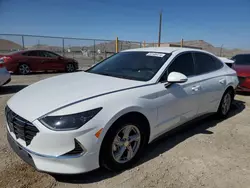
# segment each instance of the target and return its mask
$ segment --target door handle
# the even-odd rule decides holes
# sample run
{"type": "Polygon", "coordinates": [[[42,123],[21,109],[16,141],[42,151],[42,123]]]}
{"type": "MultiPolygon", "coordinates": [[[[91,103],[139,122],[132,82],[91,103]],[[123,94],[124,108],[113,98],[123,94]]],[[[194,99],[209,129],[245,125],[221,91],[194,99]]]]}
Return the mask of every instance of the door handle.
{"type": "Polygon", "coordinates": [[[220,84],[225,84],[226,79],[225,81],[225,79],[222,79],[220,80],[219,81],[220,84]]]}
{"type": "Polygon", "coordinates": [[[200,86],[194,86],[191,88],[193,89],[191,90],[196,92],[200,90],[200,86]]]}

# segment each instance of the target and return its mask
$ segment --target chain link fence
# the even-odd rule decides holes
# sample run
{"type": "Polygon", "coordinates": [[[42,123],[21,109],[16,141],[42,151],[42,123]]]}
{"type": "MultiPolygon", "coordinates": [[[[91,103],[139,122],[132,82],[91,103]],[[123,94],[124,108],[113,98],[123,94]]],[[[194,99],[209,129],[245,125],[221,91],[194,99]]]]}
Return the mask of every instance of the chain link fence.
{"type": "MultiPolygon", "coordinates": [[[[0,34],[0,55],[4,55],[11,52],[23,50],[30,50],[34,49],[39,50],[46,50],[51,51],[63,56],[76,59],[79,63],[79,68],[85,69],[102,60],[116,53],[116,40],[87,39],[79,38],[70,38],[56,37],[44,36],[24,35],[0,34]]],[[[125,48],[129,49],[128,47],[125,48]]]]}

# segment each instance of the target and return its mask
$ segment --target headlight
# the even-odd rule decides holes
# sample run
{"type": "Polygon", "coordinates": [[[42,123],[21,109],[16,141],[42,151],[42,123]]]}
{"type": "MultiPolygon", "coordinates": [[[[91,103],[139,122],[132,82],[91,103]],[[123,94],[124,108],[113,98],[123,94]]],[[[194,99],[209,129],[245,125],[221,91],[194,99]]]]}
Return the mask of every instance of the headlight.
{"type": "Polygon", "coordinates": [[[61,131],[70,130],[74,130],[79,128],[82,126],[95,116],[102,108],[97,108],[95,109],[79,113],[67,115],[59,116],[47,116],[40,119],[39,119],[41,123],[42,123],[47,127],[50,129],[55,130],[61,131]]]}

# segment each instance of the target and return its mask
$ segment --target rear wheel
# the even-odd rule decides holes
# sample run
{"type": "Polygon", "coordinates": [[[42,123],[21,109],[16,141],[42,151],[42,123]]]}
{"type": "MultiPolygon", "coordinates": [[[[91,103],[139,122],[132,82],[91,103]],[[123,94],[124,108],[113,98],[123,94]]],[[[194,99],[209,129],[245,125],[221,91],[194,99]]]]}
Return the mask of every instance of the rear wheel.
{"type": "Polygon", "coordinates": [[[30,71],[31,71],[29,66],[30,65],[23,63],[19,65],[18,68],[18,73],[22,75],[26,75],[30,73],[30,71]]]}
{"type": "Polygon", "coordinates": [[[221,100],[220,105],[218,109],[217,113],[220,117],[225,118],[228,114],[230,110],[233,99],[233,91],[230,89],[228,89],[224,94],[221,100]]]}
{"type": "Polygon", "coordinates": [[[66,72],[75,72],[76,68],[75,70],[75,65],[72,63],[68,63],[66,66],[66,72]]]}
{"type": "Polygon", "coordinates": [[[106,135],[102,145],[100,159],[101,165],[110,170],[115,171],[119,171],[124,170],[131,167],[139,160],[142,153],[147,143],[148,136],[144,127],[138,120],[134,120],[122,120],[115,123],[110,129],[106,135]]]}

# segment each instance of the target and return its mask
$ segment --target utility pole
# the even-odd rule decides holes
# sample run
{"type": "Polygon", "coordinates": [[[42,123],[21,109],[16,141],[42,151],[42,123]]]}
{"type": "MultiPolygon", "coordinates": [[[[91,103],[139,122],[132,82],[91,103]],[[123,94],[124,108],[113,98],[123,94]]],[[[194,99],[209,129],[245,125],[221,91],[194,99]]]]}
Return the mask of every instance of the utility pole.
{"type": "Polygon", "coordinates": [[[160,12],[159,28],[158,41],[158,47],[160,47],[161,41],[161,33],[162,19],[162,9],[160,12]]]}
{"type": "Polygon", "coordinates": [[[223,45],[222,43],[220,50],[220,56],[222,56],[222,53],[223,45]]]}

